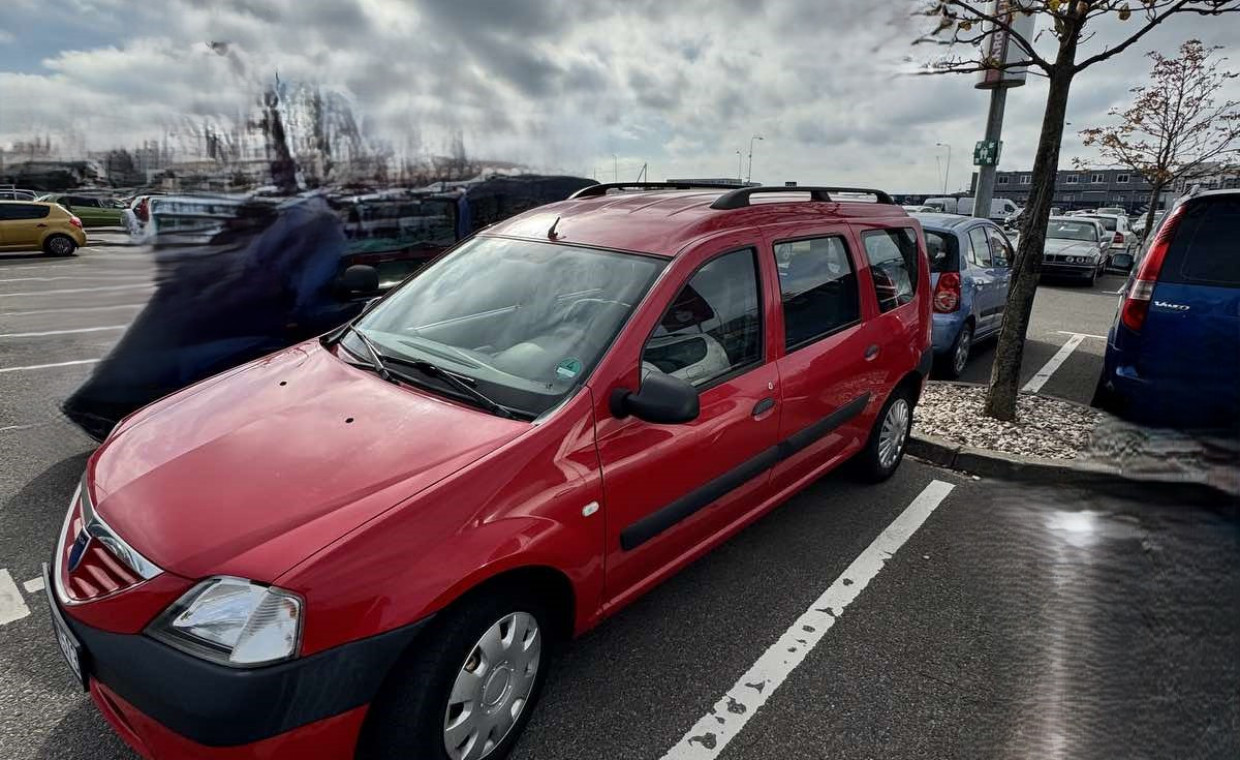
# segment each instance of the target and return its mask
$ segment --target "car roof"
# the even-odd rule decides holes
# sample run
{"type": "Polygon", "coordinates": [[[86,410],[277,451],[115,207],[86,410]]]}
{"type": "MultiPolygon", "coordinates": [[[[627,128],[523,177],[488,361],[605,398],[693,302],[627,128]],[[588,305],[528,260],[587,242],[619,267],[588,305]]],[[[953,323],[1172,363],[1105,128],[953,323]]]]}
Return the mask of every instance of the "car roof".
{"type": "Polygon", "coordinates": [[[674,256],[687,245],[707,235],[731,229],[796,222],[811,224],[850,219],[889,220],[912,219],[899,205],[856,200],[840,197],[819,201],[783,197],[784,193],[802,195],[812,190],[808,187],[766,188],[748,205],[737,208],[716,209],[711,205],[725,194],[739,188],[721,187],[700,187],[688,189],[656,189],[587,195],[539,207],[489,227],[482,234],[548,240],[554,223],[555,242],[674,256]]]}
{"type": "Polygon", "coordinates": [[[966,215],[943,213],[913,213],[912,217],[920,221],[925,228],[942,231],[951,230],[968,225],[971,221],[991,226],[996,226],[990,220],[966,215]]]}

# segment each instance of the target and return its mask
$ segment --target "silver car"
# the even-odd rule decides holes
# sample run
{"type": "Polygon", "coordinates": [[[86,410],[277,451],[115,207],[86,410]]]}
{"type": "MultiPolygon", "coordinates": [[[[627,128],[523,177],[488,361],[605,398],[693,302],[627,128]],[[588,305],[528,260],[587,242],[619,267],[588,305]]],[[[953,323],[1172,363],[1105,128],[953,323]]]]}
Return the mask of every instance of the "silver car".
{"type": "Polygon", "coordinates": [[[1088,217],[1064,217],[1050,217],[1043,253],[1042,274],[1084,279],[1091,287],[1108,264],[1111,236],[1099,220],[1088,217]]]}

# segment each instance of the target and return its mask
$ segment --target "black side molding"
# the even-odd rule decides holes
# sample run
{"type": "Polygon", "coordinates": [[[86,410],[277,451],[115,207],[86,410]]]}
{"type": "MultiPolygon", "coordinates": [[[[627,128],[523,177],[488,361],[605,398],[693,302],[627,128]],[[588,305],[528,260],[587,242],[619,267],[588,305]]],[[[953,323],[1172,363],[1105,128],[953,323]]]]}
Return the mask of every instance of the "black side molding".
{"type": "Polygon", "coordinates": [[[713,480],[624,528],[620,535],[621,548],[626,551],[634,549],[687,518],[784,460],[803,450],[862,412],[871,398],[868,392],[839,408],[831,414],[805,428],[713,480]]]}

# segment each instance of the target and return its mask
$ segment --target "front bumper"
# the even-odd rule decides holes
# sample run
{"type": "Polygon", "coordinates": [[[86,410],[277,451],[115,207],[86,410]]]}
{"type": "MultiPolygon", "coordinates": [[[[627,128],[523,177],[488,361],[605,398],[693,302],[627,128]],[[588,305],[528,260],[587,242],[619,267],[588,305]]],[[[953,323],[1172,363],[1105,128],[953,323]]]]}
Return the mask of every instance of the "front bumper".
{"type": "Polygon", "coordinates": [[[1058,261],[1044,261],[1042,265],[1041,274],[1045,275],[1089,278],[1098,268],[1098,261],[1083,263],[1073,263],[1058,261]]]}
{"type": "Polygon", "coordinates": [[[84,677],[93,699],[122,737],[147,758],[292,758],[351,756],[365,711],[388,672],[429,619],[291,661],[250,669],[230,668],[193,657],[142,634],[114,634],[76,621],[50,593],[49,600],[81,647],[84,677]],[[346,754],[320,754],[320,743],[328,741],[349,748],[346,754]],[[308,734],[319,737],[308,751],[303,743],[308,734]],[[206,748],[201,751],[185,751],[189,747],[206,748]]]}

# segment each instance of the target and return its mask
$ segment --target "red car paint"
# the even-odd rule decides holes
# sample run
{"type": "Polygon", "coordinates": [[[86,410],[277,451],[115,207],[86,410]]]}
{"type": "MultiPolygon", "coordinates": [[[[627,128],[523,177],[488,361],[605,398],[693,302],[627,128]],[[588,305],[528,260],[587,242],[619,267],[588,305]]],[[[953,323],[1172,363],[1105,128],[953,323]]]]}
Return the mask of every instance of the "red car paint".
{"type": "MultiPolygon", "coordinates": [[[[556,242],[664,254],[668,265],[578,392],[535,423],[505,419],[409,386],[389,384],[338,357],[341,348],[306,342],[185,389],[129,417],[89,460],[86,481],[98,512],[118,534],[166,573],[98,600],[62,607],[66,617],[106,631],[136,635],[193,584],[210,576],[231,575],[280,586],[305,600],[301,659],[422,620],[493,576],[528,567],[555,573],[572,590],[571,628],[583,632],[860,450],[895,385],[918,375],[930,346],[930,277],[920,225],[897,206],[854,202],[772,202],[723,212],[709,207],[719,190],[610,195],[553,204],[501,223],[484,234],[543,240],[555,220],[556,242]],[[638,388],[641,350],[673,298],[699,267],[714,255],[749,247],[758,252],[763,332],[761,365],[700,392],[700,416],[684,425],[656,425],[611,414],[612,391],[638,388]],[[774,242],[833,234],[846,241],[860,293],[861,321],[790,353],[786,352],[774,242]],[[621,548],[624,528],[851,404],[857,412],[828,433],[634,548],[621,548]],[[861,238],[865,230],[907,227],[917,235],[919,273],[913,302],[881,314],[861,238]]],[[[146,757],[276,758],[322,756],[323,748],[353,748],[361,725],[361,708],[250,744],[202,751],[92,678],[91,693],[113,726],[146,757]]]]}

